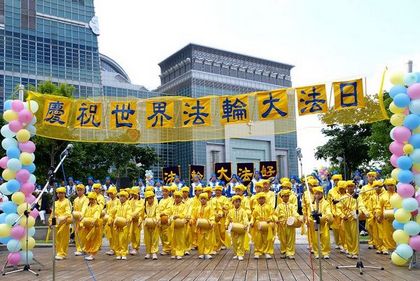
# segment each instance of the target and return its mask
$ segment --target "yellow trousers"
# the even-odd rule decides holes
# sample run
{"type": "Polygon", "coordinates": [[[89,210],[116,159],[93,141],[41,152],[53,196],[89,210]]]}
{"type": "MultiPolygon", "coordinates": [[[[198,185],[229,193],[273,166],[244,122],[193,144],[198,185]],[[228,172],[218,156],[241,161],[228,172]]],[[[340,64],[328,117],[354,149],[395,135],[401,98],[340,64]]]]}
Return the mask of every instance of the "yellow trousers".
{"type": "Polygon", "coordinates": [[[197,238],[198,254],[201,255],[210,255],[213,250],[214,246],[212,236],[214,232],[213,233],[213,228],[209,230],[204,230],[197,228],[197,238]]]}
{"type": "Polygon", "coordinates": [[[343,246],[343,238],[344,238],[341,226],[341,218],[337,216],[334,216],[333,221],[333,222],[331,225],[331,227],[333,234],[335,245],[339,246],[343,246]]]}
{"type": "Polygon", "coordinates": [[[295,255],[296,234],[296,230],[295,228],[286,226],[281,224],[282,225],[278,225],[278,235],[280,242],[280,250],[281,254],[285,254],[286,256],[290,256],[295,255]]]}
{"type": "Polygon", "coordinates": [[[185,227],[180,227],[182,228],[175,228],[171,231],[172,235],[170,239],[171,243],[171,255],[174,256],[184,256],[184,254],[186,250],[186,242],[185,227]]]}
{"type": "Polygon", "coordinates": [[[373,244],[377,250],[382,250],[383,246],[383,242],[381,239],[382,224],[377,222],[375,218],[374,220],[373,220],[369,223],[371,230],[369,233],[373,242],[373,244]]]}
{"type": "Polygon", "coordinates": [[[139,227],[138,222],[139,221],[133,221],[130,225],[130,231],[129,229],[130,235],[131,245],[132,249],[139,250],[140,242],[141,224],[139,227]]]}
{"type": "Polygon", "coordinates": [[[159,234],[162,246],[162,251],[168,253],[172,252],[171,251],[170,239],[170,229],[169,225],[160,225],[159,230],[159,234]]]}
{"type": "Polygon", "coordinates": [[[256,255],[269,254],[274,254],[274,236],[273,231],[274,225],[270,224],[269,225],[267,232],[261,232],[257,227],[257,223],[255,223],[253,228],[254,250],[254,254],[256,255]]]}
{"type": "Polygon", "coordinates": [[[391,251],[395,249],[396,245],[395,241],[393,239],[392,235],[394,230],[392,224],[392,222],[387,219],[384,219],[382,222],[382,228],[380,234],[381,234],[382,248],[381,250],[384,251],[391,251]]]}
{"type": "Polygon", "coordinates": [[[374,245],[373,230],[374,232],[373,226],[374,222],[374,218],[372,216],[367,219],[366,218],[365,227],[369,235],[368,245],[374,245]]]}
{"type": "Polygon", "coordinates": [[[74,223],[75,229],[75,241],[76,251],[81,252],[83,251],[84,241],[83,240],[83,236],[81,234],[81,229],[80,222],[76,222],[74,223]]]}
{"type": "Polygon", "coordinates": [[[221,247],[224,246],[226,247],[226,230],[224,226],[225,224],[225,220],[224,218],[218,223],[216,223],[214,227],[215,231],[215,249],[213,250],[217,251],[221,250],[221,247]]]}
{"type": "Polygon", "coordinates": [[[308,221],[306,225],[307,227],[307,233],[308,243],[310,248],[313,249],[313,245],[312,240],[313,242],[312,235],[313,231],[314,233],[314,226],[313,222],[308,221]]]}
{"type": "Polygon", "coordinates": [[[190,248],[193,248],[198,247],[198,243],[197,228],[195,224],[193,223],[191,224],[190,225],[191,239],[191,243],[192,247],[190,248]]]}
{"type": "Polygon", "coordinates": [[[114,242],[116,256],[127,256],[128,252],[129,236],[129,227],[127,226],[121,229],[121,228],[116,229],[117,236],[114,242]]]}
{"type": "Polygon", "coordinates": [[[115,231],[112,226],[112,223],[111,225],[107,225],[109,224],[105,222],[104,231],[105,236],[109,242],[109,248],[115,252],[115,241],[116,235],[115,231]]]}
{"type": "MultiPolygon", "coordinates": [[[[247,235],[248,237],[248,233],[241,234],[233,233],[232,231],[231,236],[232,240],[232,249],[235,255],[235,256],[239,256],[243,257],[245,253],[245,248],[246,244],[245,240],[247,240],[246,237],[247,235]]],[[[248,240],[248,245],[249,243],[249,238],[248,240]]]]}
{"type": "Polygon", "coordinates": [[[98,250],[100,249],[102,245],[103,229],[104,229],[103,224],[103,219],[98,219],[98,236],[101,237],[97,239],[96,242],[97,244],[95,246],[98,250]]]}
{"type": "Polygon", "coordinates": [[[193,245],[192,243],[193,239],[193,234],[191,225],[188,223],[186,223],[184,227],[185,234],[186,238],[185,247],[185,251],[190,251],[192,249],[193,245]]]}
{"type": "Polygon", "coordinates": [[[157,226],[149,228],[147,227],[144,228],[144,242],[146,250],[146,254],[153,254],[158,252],[159,238],[159,231],[157,226]]]}
{"type": "MultiPolygon", "coordinates": [[[[320,233],[321,255],[322,254],[323,256],[330,255],[330,235],[328,223],[321,223],[319,231],[320,233]]],[[[310,232],[312,238],[311,238],[313,242],[312,244],[312,248],[314,252],[314,255],[318,255],[318,243],[317,234],[314,228],[313,222],[308,223],[311,225],[312,223],[312,227],[314,230],[310,232]]]]}
{"type": "Polygon", "coordinates": [[[81,232],[82,240],[85,241],[84,246],[84,251],[88,254],[93,255],[97,253],[101,244],[102,240],[101,231],[100,229],[103,228],[100,226],[95,226],[89,229],[85,228],[83,228],[81,232]]]}
{"type": "Polygon", "coordinates": [[[65,257],[67,256],[70,234],[70,228],[69,224],[65,223],[62,224],[56,228],[56,253],[58,256],[65,257]]]}
{"type": "Polygon", "coordinates": [[[357,229],[357,221],[354,219],[350,220],[343,220],[342,227],[343,231],[345,234],[345,238],[343,242],[345,250],[350,254],[353,255],[357,255],[358,251],[357,234],[358,236],[357,229]]]}

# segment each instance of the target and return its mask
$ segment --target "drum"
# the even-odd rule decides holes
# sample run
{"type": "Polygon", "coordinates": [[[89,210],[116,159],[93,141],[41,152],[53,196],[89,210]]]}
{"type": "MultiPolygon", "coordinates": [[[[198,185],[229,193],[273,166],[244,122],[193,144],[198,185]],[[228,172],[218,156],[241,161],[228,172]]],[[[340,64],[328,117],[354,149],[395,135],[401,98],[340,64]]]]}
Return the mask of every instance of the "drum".
{"type": "Polygon", "coordinates": [[[161,224],[163,225],[167,225],[169,221],[169,217],[166,215],[161,215],[160,220],[161,218],[161,224]]]}
{"type": "Polygon", "coordinates": [[[72,225],[73,220],[72,216],[68,216],[66,219],[66,223],[70,225],[71,223],[72,225]]]}
{"type": "Polygon", "coordinates": [[[297,228],[299,228],[302,224],[301,220],[295,217],[289,217],[286,222],[287,226],[297,228]]]}
{"type": "Polygon", "coordinates": [[[184,219],[175,219],[174,222],[174,228],[181,228],[185,226],[186,222],[186,220],[184,219]]]}
{"type": "Polygon", "coordinates": [[[150,228],[152,228],[156,226],[156,221],[152,218],[146,218],[144,223],[145,227],[150,228]]]}
{"type": "Polygon", "coordinates": [[[257,227],[259,231],[263,232],[267,232],[268,230],[269,224],[265,221],[261,221],[259,222],[257,227]]]}
{"type": "Polygon", "coordinates": [[[238,234],[244,234],[245,232],[245,225],[244,225],[240,223],[232,223],[231,230],[231,232],[238,234]]]}
{"type": "Polygon", "coordinates": [[[95,219],[93,218],[83,218],[81,222],[82,223],[84,227],[88,228],[92,228],[93,227],[95,223],[95,219]]]}
{"type": "Polygon", "coordinates": [[[74,220],[79,221],[82,216],[82,213],[78,211],[73,211],[73,216],[74,220]]]}
{"type": "Polygon", "coordinates": [[[125,225],[126,227],[127,221],[125,218],[121,217],[116,217],[114,221],[114,225],[119,228],[123,228],[125,225]]]}
{"type": "Polygon", "coordinates": [[[389,210],[385,210],[384,213],[384,217],[385,219],[389,219],[394,218],[394,210],[390,209],[389,210]]]}
{"type": "Polygon", "coordinates": [[[197,224],[196,224],[198,228],[205,230],[209,230],[211,227],[211,226],[208,220],[206,219],[200,218],[198,219],[197,220],[197,224]]]}

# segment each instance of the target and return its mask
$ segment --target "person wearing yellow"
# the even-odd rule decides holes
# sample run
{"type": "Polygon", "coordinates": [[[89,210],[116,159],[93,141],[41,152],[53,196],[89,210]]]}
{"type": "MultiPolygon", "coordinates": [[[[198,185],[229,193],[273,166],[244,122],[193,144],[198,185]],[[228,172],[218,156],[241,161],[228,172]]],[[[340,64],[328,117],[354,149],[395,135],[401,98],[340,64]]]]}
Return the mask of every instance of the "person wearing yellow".
{"type": "Polygon", "coordinates": [[[382,246],[381,250],[383,254],[388,255],[390,251],[392,251],[395,249],[396,245],[392,235],[394,230],[392,224],[394,217],[393,215],[385,216],[386,212],[387,213],[393,214],[393,210],[392,206],[390,202],[390,198],[395,194],[396,180],[392,178],[389,178],[384,181],[384,183],[386,190],[380,195],[378,204],[375,207],[375,216],[377,219],[379,226],[380,239],[382,242],[382,246]]]}
{"type": "Polygon", "coordinates": [[[244,185],[240,184],[236,186],[235,187],[234,192],[235,190],[235,195],[237,195],[241,196],[241,207],[245,210],[248,215],[249,219],[251,215],[251,213],[249,198],[245,196],[244,197],[244,193],[246,189],[246,188],[244,185]]]}
{"type": "Polygon", "coordinates": [[[271,185],[270,180],[267,179],[262,181],[263,185],[263,192],[265,193],[266,203],[267,204],[271,205],[272,208],[275,209],[276,200],[275,193],[269,189],[271,185]]]}
{"type": "Polygon", "coordinates": [[[370,198],[375,192],[373,185],[373,182],[376,180],[377,174],[375,171],[371,171],[367,173],[367,177],[368,183],[361,188],[360,192],[360,196],[361,200],[366,207],[368,209],[370,218],[366,219],[365,223],[365,227],[367,231],[369,234],[368,246],[369,250],[374,248],[374,244],[372,232],[373,231],[371,223],[373,223],[373,214],[371,206],[370,208],[371,203],[369,202],[371,202],[370,198]]]}
{"type": "Polygon", "coordinates": [[[191,214],[191,210],[192,200],[193,199],[189,198],[190,192],[190,191],[189,187],[185,186],[181,188],[182,197],[182,201],[184,204],[186,209],[186,213],[185,217],[186,221],[185,227],[185,235],[186,239],[185,244],[185,255],[190,255],[190,251],[192,247],[192,234],[190,222],[191,214]]]}
{"type": "Polygon", "coordinates": [[[115,247],[116,260],[125,260],[127,259],[129,239],[129,232],[131,220],[132,216],[131,205],[128,199],[129,194],[125,191],[119,191],[118,196],[120,201],[120,205],[116,207],[113,218],[114,222],[113,226],[116,231],[117,235],[114,243],[115,247]],[[120,220],[122,222],[117,222],[120,220]]]}
{"type": "MultiPolygon", "coordinates": [[[[324,191],[322,186],[317,186],[312,188],[314,195],[314,200],[315,201],[311,202],[313,211],[312,215],[308,217],[309,219],[309,225],[314,226],[314,222],[317,221],[317,215],[321,215],[318,222],[319,224],[320,241],[321,249],[321,254],[324,259],[329,259],[330,251],[330,239],[329,224],[332,220],[332,216],[330,206],[327,200],[323,198],[324,191]]],[[[314,228],[309,230],[313,242],[312,245],[315,256],[315,258],[319,258],[318,245],[318,239],[317,234],[314,228]]]]}
{"type": "Polygon", "coordinates": [[[242,261],[246,250],[249,250],[249,239],[247,230],[249,224],[248,215],[245,210],[241,207],[241,203],[242,197],[238,195],[233,195],[232,200],[233,208],[231,208],[227,215],[225,222],[225,228],[228,228],[229,224],[234,223],[238,223],[243,225],[245,231],[242,233],[232,232],[231,230],[232,248],[235,256],[232,258],[242,261]]]}
{"type": "Polygon", "coordinates": [[[347,182],[342,180],[342,175],[340,174],[336,174],[332,176],[333,186],[328,192],[327,197],[327,199],[331,207],[331,211],[333,216],[333,221],[331,225],[332,230],[335,243],[335,249],[342,249],[343,245],[340,241],[340,236],[339,231],[341,223],[340,217],[337,213],[337,206],[335,201],[339,200],[341,196],[340,194],[339,196],[339,190],[340,188],[345,190],[346,189],[345,184],[347,182]]]}
{"type": "Polygon", "coordinates": [[[171,245],[171,258],[176,258],[177,260],[181,260],[185,253],[187,247],[186,244],[187,238],[186,240],[185,223],[179,226],[175,223],[181,222],[185,222],[185,218],[187,214],[187,206],[182,200],[182,191],[175,191],[173,194],[174,199],[174,203],[171,207],[170,216],[171,226],[170,224],[171,229],[170,233],[171,235],[170,239],[171,245]]]}
{"type": "Polygon", "coordinates": [[[304,177],[302,182],[307,184],[308,189],[304,191],[302,198],[302,207],[303,219],[305,224],[307,228],[307,233],[309,248],[313,249],[312,241],[312,237],[310,233],[314,233],[314,225],[313,223],[309,223],[312,210],[311,207],[311,203],[313,202],[314,198],[313,187],[318,185],[318,181],[314,178],[311,176],[306,176],[306,181],[304,177]]]}
{"type": "Polygon", "coordinates": [[[89,261],[93,260],[101,245],[102,241],[101,231],[102,225],[99,225],[99,222],[102,209],[102,206],[97,204],[96,199],[98,195],[94,192],[89,192],[87,196],[89,202],[88,206],[82,216],[81,225],[82,228],[81,235],[83,237],[83,241],[85,241],[84,248],[84,252],[86,253],[85,260],[89,261]]]}
{"type": "MultiPolygon", "coordinates": [[[[71,219],[71,204],[69,200],[65,197],[66,193],[66,187],[61,187],[56,189],[57,197],[58,199],[54,202],[55,206],[56,230],[56,253],[55,260],[62,260],[67,257],[67,254],[70,236],[70,228],[69,219],[71,219]]],[[[50,227],[52,223],[52,216],[49,217],[50,227]]]]}
{"type": "Polygon", "coordinates": [[[294,226],[287,225],[288,218],[292,217],[296,220],[300,219],[299,218],[299,214],[297,212],[297,206],[289,202],[289,198],[293,195],[292,191],[288,189],[282,189],[280,192],[281,201],[276,208],[275,215],[277,219],[278,225],[278,232],[277,232],[280,242],[280,247],[281,257],[284,258],[294,259],[295,252],[296,236],[296,230],[294,226]]]}
{"type": "Polygon", "coordinates": [[[163,186],[162,191],[162,198],[159,202],[158,207],[158,212],[160,215],[160,219],[158,223],[159,227],[159,233],[162,246],[162,250],[160,254],[162,255],[166,255],[171,253],[171,249],[169,237],[170,237],[169,217],[171,208],[173,204],[173,198],[169,197],[170,190],[170,186],[163,186]]]}
{"type": "Polygon", "coordinates": [[[106,204],[105,201],[105,199],[101,192],[101,189],[102,187],[100,183],[94,183],[92,187],[94,192],[97,194],[97,204],[102,206],[102,208],[104,208],[106,204]]]}
{"type": "MultiPolygon", "coordinates": [[[[290,190],[291,192],[290,191],[288,202],[288,204],[296,206],[296,210],[297,209],[298,203],[297,197],[295,193],[291,191],[292,185],[291,182],[286,180],[288,178],[282,178],[283,182],[281,183],[282,189],[283,190],[290,190]]],[[[282,203],[282,199],[281,192],[279,192],[278,195],[277,202],[277,206],[281,204],[282,203]]]]}
{"type": "Polygon", "coordinates": [[[256,205],[258,204],[257,200],[257,196],[256,195],[261,192],[262,192],[262,188],[263,186],[262,181],[260,181],[255,183],[255,194],[251,196],[251,198],[249,200],[250,209],[251,213],[256,205]]]}
{"type": "Polygon", "coordinates": [[[145,224],[147,219],[151,220],[151,225],[144,225],[144,242],[146,250],[146,254],[145,259],[149,259],[152,257],[153,261],[158,259],[157,255],[159,243],[159,230],[158,223],[160,220],[160,215],[158,209],[158,205],[156,201],[155,202],[155,197],[154,192],[149,190],[145,192],[145,199],[144,218],[145,224]]]}
{"type": "Polygon", "coordinates": [[[75,237],[75,241],[76,251],[74,254],[75,256],[79,256],[83,255],[83,246],[84,242],[80,234],[81,229],[80,224],[81,216],[85,211],[88,205],[89,201],[87,197],[85,195],[85,187],[83,184],[79,184],[77,185],[76,186],[76,192],[77,196],[74,201],[73,204],[73,214],[77,213],[81,215],[80,216],[79,218],[74,217],[75,237]]]}
{"type": "MultiPolygon", "coordinates": [[[[200,208],[201,206],[201,202],[199,196],[203,191],[203,189],[201,185],[195,187],[194,192],[194,198],[191,199],[191,205],[190,205],[188,217],[192,218],[192,215],[195,210],[200,208]]],[[[197,239],[198,239],[197,235],[196,226],[193,222],[194,221],[190,220],[191,244],[191,248],[196,248],[198,245],[197,239]]]]}
{"type": "Polygon", "coordinates": [[[257,194],[257,199],[258,205],[255,206],[252,213],[250,225],[253,239],[254,243],[254,258],[257,259],[264,253],[266,259],[271,259],[271,257],[274,253],[274,224],[275,220],[274,210],[271,203],[267,204],[266,201],[266,192],[262,192],[257,194]]]}
{"type": "Polygon", "coordinates": [[[216,215],[215,234],[216,238],[215,245],[215,251],[225,250],[228,245],[228,239],[225,228],[226,215],[230,207],[229,199],[222,195],[223,187],[217,184],[214,188],[215,196],[211,200],[216,207],[216,215]]]}
{"type": "Polygon", "coordinates": [[[375,188],[374,193],[370,195],[366,206],[369,216],[366,221],[368,223],[370,231],[369,234],[372,240],[372,245],[376,250],[376,254],[382,254],[383,242],[381,238],[381,225],[382,221],[379,213],[375,212],[379,203],[381,197],[384,192],[383,185],[383,181],[376,180],[372,183],[372,187],[375,188]]]}
{"type": "Polygon", "coordinates": [[[132,214],[132,218],[129,231],[129,234],[131,245],[130,255],[135,255],[138,253],[140,245],[140,236],[142,223],[143,219],[144,209],[144,201],[140,199],[140,186],[135,186],[130,189],[131,198],[129,202],[131,206],[132,214]]]}
{"type": "Polygon", "coordinates": [[[115,242],[118,236],[118,234],[113,226],[113,218],[116,210],[120,205],[120,201],[117,197],[117,190],[115,186],[110,186],[110,187],[107,191],[108,196],[109,200],[106,204],[106,210],[107,220],[104,221],[105,226],[104,227],[105,236],[108,240],[109,242],[109,246],[110,250],[105,253],[108,255],[114,255],[115,251],[115,242]]]}

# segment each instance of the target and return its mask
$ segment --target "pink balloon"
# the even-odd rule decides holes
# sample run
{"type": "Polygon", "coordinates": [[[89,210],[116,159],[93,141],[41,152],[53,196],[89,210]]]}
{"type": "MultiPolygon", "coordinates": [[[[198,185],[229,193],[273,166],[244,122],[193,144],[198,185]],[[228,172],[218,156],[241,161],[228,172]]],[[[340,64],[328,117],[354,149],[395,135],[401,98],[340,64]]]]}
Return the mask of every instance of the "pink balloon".
{"type": "Polygon", "coordinates": [[[19,264],[20,260],[20,253],[18,252],[14,252],[16,253],[9,253],[7,258],[8,264],[15,266],[19,264]]]}
{"type": "Polygon", "coordinates": [[[26,202],[30,204],[32,204],[36,199],[36,197],[31,194],[28,195],[24,198],[26,198],[26,202]]]}
{"type": "Polygon", "coordinates": [[[417,201],[420,207],[420,194],[418,194],[415,198],[417,201]]]}
{"type": "Polygon", "coordinates": [[[30,175],[29,171],[25,169],[23,169],[19,170],[16,174],[16,181],[17,179],[20,183],[24,183],[27,182],[30,176],[30,175]]]}
{"type": "Polygon", "coordinates": [[[36,219],[38,217],[39,213],[39,212],[36,208],[34,209],[30,212],[30,216],[36,219]]]}
{"type": "Polygon", "coordinates": [[[408,115],[410,113],[409,108],[406,108],[403,113],[404,115],[408,115]]]}
{"type": "Polygon", "coordinates": [[[24,105],[22,101],[18,100],[13,100],[11,106],[12,110],[16,111],[14,112],[19,112],[24,109],[24,105]]]}
{"type": "Polygon", "coordinates": [[[35,144],[31,141],[26,141],[28,142],[20,143],[18,144],[19,148],[22,152],[34,153],[36,149],[36,148],[35,144]]]}
{"type": "Polygon", "coordinates": [[[25,236],[25,228],[20,225],[16,225],[11,229],[11,233],[10,236],[14,239],[19,240],[25,236]]]}
{"type": "Polygon", "coordinates": [[[419,99],[420,97],[420,83],[416,83],[408,87],[407,91],[410,98],[413,99],[419,99]]]}
{"type": "Polygon", "coordinates": [[[5,156],[1,158],[0,161],[0,166],[2,169],[6,169],[7,167],[7,163],[9,159],[7,156],[5,156]]]}
{"type": "Polygon", "coordinates": [[[393,167],[398,168],[398,166],[397,161],[399,157],[394,154],[390,157],[390,161],[393,167]]]}
{"type": "Polygon", "coordinates": [[[402,143],[407,142],[411,136],[411,132],[410,129],[407,128],[402,126],[397,126],[399,127],[395,127],[393,133],[394,140],[399,142],[402,143]]]}
{"type": "Polygon", "coordinates": [[[389,148],[390,152],[394,154],[394,155],[401,156],[404,154],[403,148],[404,146],[404,144],[394,141],[389,145],[389,148]]]}
{"type": "Polygon", "coordinates": [[[406,184],[400,183],[397,187],[397,192],[401,197],[406,198],[412,197],[414,195],[415,191],[414,187],[410,184],[406,184]]]}
{"type": "Polygon", "coordinates": [[[416,235],[416,236],[411,237],[409,241],[409,245],[412,249],[416,251],[420,251],[420,235],[416,235]]]}
{"type": "Polygon", "coordinates": [[[27,196],[33,192],[35,188],[34,184],[30,183],[31,182],[27,182],[22,185],[21,186],[20,191],[24,193],[25,195],[26,196],[27,196]]]}
{"type": "Polygon", "coordinates": [[[9,122],[9,128],[11,131],[16,133],[23,128],[23,124],[19,121],[18,120],[14,120],[9,122]]]}
{"type": "Polygon", "coordinates": [[[19,121],[26,124],[30,123],[33,117],[32,111],[31,113],[28,109],[23,109],[18,113],[18,117],[19,121]]]}

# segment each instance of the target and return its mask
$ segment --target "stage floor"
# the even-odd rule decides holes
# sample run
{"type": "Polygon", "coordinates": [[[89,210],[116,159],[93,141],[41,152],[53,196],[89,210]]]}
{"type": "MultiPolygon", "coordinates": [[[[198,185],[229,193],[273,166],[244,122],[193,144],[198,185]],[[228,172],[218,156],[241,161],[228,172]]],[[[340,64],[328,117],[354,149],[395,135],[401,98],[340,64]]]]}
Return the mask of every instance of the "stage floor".
{"type": "MultiPolygon", "coordinates": [[[[129,256],[127,261],[120,261],[105,255],[105,247],[97,256],[96,260],[89,263],[96,280],[220,280],[312,280],[312,272],[310,266],[309,254],[305,244],[297,245],[296,261],[280,259],[277,243],[274,259],[268,260],[263,259],[255,260],[249,254],[245,255],[245,260],[240,262],[232,259],[233,253],[229,250],[222,251],[211,260],[201,260],[197,258],[196,252],[182,260],[171,260],[169,256],[159,256],[159,261],[144,260],[144,248],[140,256],[129,256]]],[[[378,280],[382,281],[393,280],[419,281],[420,272],[418,268],[410,270],[392,265],[389,256],[377,255],[374,250],[368,250],[366,243],[362,248],[364,265],[383,266],[385,270],[378,270],[366,269],[362,276],[357,269],[335,269],[336,265],[355,265],[356,261],[347,258],[336,250],[332,250],[331,260],[322,260],[323,274],[323,280],[378,280]]],[[[71,254],[68,259],[56,262],[56,280],[93,280],[82,257],[75,257],[71,254]]],[[[39,273],[39,277],[35,277],[31,273],[25,272],[0,277],[4,280],[52,280],[51,248],[37,248],[33,251],[37,259],[46,266],[39,273]]],[[[315,268],[315,280],[318,280],[318,260],[312,260],[315,268]]],[[[3,251],[0,254],[0,260],[3,264],[7,252],[3,251]]],[[[68,253],[73,253],[74,248],[70,248],[68,253]]],[[[39,268],[34,264],[33,269],[39,268]]]]}

